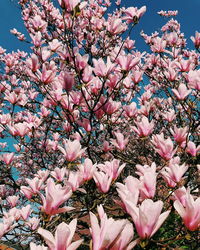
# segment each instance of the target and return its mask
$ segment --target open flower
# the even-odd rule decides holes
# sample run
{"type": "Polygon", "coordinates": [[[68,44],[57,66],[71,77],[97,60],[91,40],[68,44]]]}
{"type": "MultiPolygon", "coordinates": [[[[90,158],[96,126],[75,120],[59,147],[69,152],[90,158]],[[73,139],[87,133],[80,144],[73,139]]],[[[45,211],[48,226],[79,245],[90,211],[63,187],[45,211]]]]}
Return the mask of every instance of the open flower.
{"type": "Polygon", "coordinates": [[[68,249],[73,250],[77,249],[82,242],[84,240],[79,240],[72,243],[71,242],[76,229],[77,221],[77,219],[73,219],[69,224],[69,225],[63,222],[60,224],[58,226],[55,233],[55,237],[53,236],[51,232],[42,228],[40,228],[39,227],[38,232],[44,239],[49,248],[49,250],[64,250],[68,249]]]}
{"type": "Polygon", "coordinates": [[[162,201],[158,201],[154,202],[150,199],[145,199],[139,207],[138,207],[132,203],[127,202],[127,204],[129,208],[129,212],[132,218],[136,228],[137,232],[141,239],[144,239],[152,237],[160,227],[163,223],[171,211],[167,211],[161,214],[162,206],[163,208],[163,203],[162,201]]]}
{"type": "Polygon", "coordinates": [[[60,146],[58,146],[58,149],[63,153],[65,158],[66,158],[66,160],[71,162],[77,160],[75,159],[80,158],[85,151],[85,149],[81,149],[81,145],[79,141],[80,140],[76,140],[72,141],[68,139],[69,140],[64,140],[63,145],[64,143],[64,148],[60,146]]]}

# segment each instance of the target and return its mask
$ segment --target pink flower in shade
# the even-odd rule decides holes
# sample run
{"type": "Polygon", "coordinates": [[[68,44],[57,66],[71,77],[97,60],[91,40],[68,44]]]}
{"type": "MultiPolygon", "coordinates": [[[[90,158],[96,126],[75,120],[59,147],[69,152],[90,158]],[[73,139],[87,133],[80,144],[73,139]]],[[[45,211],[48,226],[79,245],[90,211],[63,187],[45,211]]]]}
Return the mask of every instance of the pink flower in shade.
{"type": "Polygon", "coordinates": [[[104,152],[108,152],[112,150],[112,146],[110,145],[108,141],[104,141],[103,144],[103,150],[104,152]]]}
{"type": "Polygon", "coordinates": [[[170,164],[169,167],[164,167],[161,171],[160,173],[162,174],[164,178],[167,182],[170,187],[171,182],[172,180],[172,187],[174,187],[173,181],[175,183],[179,183],[181,180],[183,176],[187,170],[188,168],[189,167],[184,164],[182,165],[174,164],[170,164]]]}
{"type": "Polygon", "coordinates": [[[77,219],[73,219],[69,224],[67,224],[64,222],[58,225],[55,233],[55,237],[53,236],[51,232],[42,228],[40,228],[39,227],[38,232],[44,239],[49,248],[49,250],[74,250],[78,248],[82,242],[84,240],[79,240],[72,243],[71,243],[75,232],[77,223],[77,219]]]}
{"type": "Polygon", "coordinates": [[[200,198],[197,198],[195,201],[194,198],[190,193],[190,190],[188,189],[186,193],[185,200],[177,200],[174,202],[174,206],[176,210],[182,218],[185,225],[190,231],[194,231],[198,229],[200,225],[200,198]]]}
{"type": "Polygon", "coordinates": [[[60,146],[58,146],[58,148],[63,154],[66,160],[70,162],[74,161],[82,156],[82,155],[85,151],[85,149],[81,149],[81,145],[79,141],[80,140],[76,140],[72,141],[69,139],[63,141],[64,147],[64,148],[60,146]]]}
{"type": "Polygon", "coordinates": [[[84,128],[86,132],[90,132],[92,130],[89,119],[84,118],[81,120],[77,121],[78,124],[84,128]]]}
{"type": "Polygon", "coordinates": [[[114,134],[116,138],[117,139],[112,139],[110,140],[111,142],[118,150],[123,151],[128,143],[129,139],[127,138],[125,139],[123,134],[119,132],[114,132],[114,134]]]}
{"type": "Polygon", "coordinates": [[[173,157],[176,152],[177,148],[174,149],[173,147],[173,143],[170,138],[166,139],[165,140],[164,136],[162,132],[159,136],[158,134],[153,136],[152,143],[153,143],[155,147],[155,151],[164,159],[168,161],[169,160],[173,157]]]}
{"type": "Polygon", "coordinates": [[[60,213],[71,211],[74,208],[70,207],[65,207],[59,208],[61,205],[71,197],[72,193],[71,187],[69,185],[67,186],[63,186],[63,187],[59,184],[56,185],[53,180],[54,179],[49,178],[47,181],[47,186],[45,189],[45,197],[44,195],[40,193],[40,194],[43,204],[40,210],[49,215],[54,215],[60,213]]]}
{"type": "Polygon", "coordinates": [[[191,141],[190,140],[187,144],[186,152],[193,156],[194,157],[197,155],[200,150],[200,145],[196,147],[195,143],[191,141]]]}
{"type": "Polygon", "coordinates": [[[110,57],[107,57],[107,63],[104,62],[102,58],[98,59],[99,60],[93,59],[94,68],[93,70],[96,75],[97,76],[104,77],[108,76],[113,69],[114,69],[115,66],[116,65],[111,62],[110,57]]]}
{"type": "Polygon", "coordinates": [[[61,80],[62,79],[63,90],[64,88],[67,92],[71,91],[73,86],[74,86],[75,82],[74,74],[71,72],[65,72],[60,76],[62,76],[61,80]]]}
{"type": "Polygon", "coordinates": [[[181,128],[177,128],[175,125],[174,130],[170,129],[171,132],[174,137],[175,141],[181,146],[185,146],[186,141],[188,134],[188,127],[181,128]]]}
{"type": "Polygon", "coordinates": [[[126,20],[128,24],[133,22],[138,21],[139,17],[140,19],[146,11],[146,6],[141,7],[140,9],[138,9],[135,7],[131,7],[127,8],[124,12],[125,16],[123,19],[124,20],[126,20]]]}
{"type": "Polygon", "coordinates": [[[196,31],[195,33],[195,37],[191,36],[191,39],[197,49],[200,47],[200,33],[196,31]]]}
{"type": "Polygon", "coordinates": [[[132,240],[133,236],[133,228],[131,224],[131,223],[126,220],[120,220],[116,221],[112,218],[107,218],[107,216],[103,209],[101,205],[97,208],[100,220],[100,225],[97,218],[92,212],[90,212],[90,216],[91,226],[90,231],[92,235],[92,250],[97,250],[110,249],[115,250],[132,249],[137,242],[129,242],[132,240]]]}
{"type": "Polygon", "coordinates": [[[173,94],[174,93],[178,100],[182,100],[186,99],[186,97],[190,94],[192,90],[188,90],[185,84],[180,84],[178,88],[178,90],[174,89],[172,89],[173,94]]]}
{"type": "Polygon", "coordinates": [[[129,208],[129,213],[131,216],[135,225],[137,232],[141,239],[144,239],[152,237],[160,227],[163,223],[171,211],[167,211],[161,214],[162,206],[163,208],[163,203],[162,201],[158,201],[154,202],[150,199],[145,199],[139,207],[138,207],[132,203],[128,202],[127,201],[127,205],[129,208]]]}
{"type": "Polygon", "coordinates": [[[107,102],[106,102],[105,106],[104,104],[102,108],[105,113],[109,115],[111,115],[119,110],[119,109],[121,105],[121,103],[116,101],[110,100],[107,102]]]}
{"type": "Polygon", "coordinates": [[[149,135],[153,132],[154,127],[154,123],[153,121],[149,122],[148,118],[145,116],[143,116],[140,122],[135,122],[136,126],[132,126],[131,128],[139,135],[137,136],[144,137],[145,137],[149,135]]]}

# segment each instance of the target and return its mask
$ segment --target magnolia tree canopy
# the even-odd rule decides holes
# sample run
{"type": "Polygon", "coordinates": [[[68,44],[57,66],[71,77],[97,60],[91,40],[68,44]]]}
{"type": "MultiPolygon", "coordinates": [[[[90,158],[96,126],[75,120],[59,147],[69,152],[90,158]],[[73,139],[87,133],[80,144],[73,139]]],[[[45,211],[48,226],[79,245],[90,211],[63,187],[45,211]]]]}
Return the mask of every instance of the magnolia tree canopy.
{"type": "Polygon", "coordinates": [[[194,46],[193,50],[188,49],[184,35],[180,30],[180,24],[171,17],[176,15],[177,11],[162,11],[157,14],[169,18],[160,31],[151,35],[140,33],[149,47],[149,52],[141,52],[136,49],[130,33],[145,13],[146,7],[120,7],[119,0],[111,6],[111,0],[58,0],[60,8],[56,8],[51,0],[20,0],[19,5],[22,11],[22,19],[29,34],[27,38],[15,29],[11,31],[20,41],[30,43],[31,53],[20,51],[8,53],[0,46],[0,102],[1,106],[0,121],[0,202],[0,235],[2,243],[18,249],[42,250],[46,249],[55,250],[89,249],[94,250],[163,249],[198,249],[200,219],[199,176],[200,167],[199,162],[200,113],[199,108],[200,73],[199,64],[200,33],[196,32],[192,39],[194,46]]]}

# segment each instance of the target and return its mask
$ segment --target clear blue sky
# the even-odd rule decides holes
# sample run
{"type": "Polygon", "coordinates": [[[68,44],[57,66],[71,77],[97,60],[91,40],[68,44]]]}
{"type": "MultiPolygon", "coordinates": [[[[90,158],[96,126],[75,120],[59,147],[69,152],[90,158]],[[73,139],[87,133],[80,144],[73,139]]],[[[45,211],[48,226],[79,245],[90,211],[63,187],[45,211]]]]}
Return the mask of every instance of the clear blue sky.
{"type": "MultiPolygon", "coordinates": [[[[164,18],[161,17],[156,13],[161,10],[178,10],[179,12],[177,19],[181,24],[181,30],[186,34],[186,38],[190,38],[190,36],[195,34],[195,30],[200,32],[200,21],[199,17],[200,5],[200,0],[135,0],[122,0],[122,5],[139,7],[146,5],[147,7],[147,12],[142,18],[140,22],[135,29],[132,34],[133,35],[132,39],[136,40],[136,46],[141,50],[145,50],[145,46],[141,39],[138,39],[140,30],[144,30],[145,33],[150,34],[161,27],[165,22],[164,18]]],[[[17,6],[17,0],[0,0],[0,45],[9,51],[20,49],[27,51],[28,49],[28,45],[20,42],[12,35],[10,34],[9,29],[15,28],[19,31],[24,32],[23,22],[20,17],[20,10],[17,6]]],[[[192,43],[188,39],[188,46],[191,47],[192,43]]],[[[58,0],[54,0],[55,2],[58,0]]]]}

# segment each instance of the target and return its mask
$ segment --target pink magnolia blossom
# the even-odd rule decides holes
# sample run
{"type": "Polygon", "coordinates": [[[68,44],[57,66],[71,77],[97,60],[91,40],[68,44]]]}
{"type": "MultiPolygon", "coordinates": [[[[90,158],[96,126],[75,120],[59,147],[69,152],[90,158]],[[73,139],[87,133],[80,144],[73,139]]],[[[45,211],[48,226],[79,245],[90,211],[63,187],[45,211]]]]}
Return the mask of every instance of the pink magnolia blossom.
{"type": "Polygon", "coordinates": [[[107,63],[104,62],[102,58],[101,58],[97,60],[98,59],[93,59],[94,67],[93,72],[94,70],[94,72],[97,76],[104,77],[108,76],[113,69],[114,69],[115,65],[116,64],[112,63],[110,57],[107,57],[107,63]]]}
{"type": "Polygon", "coordinates": [[[73,250],[77,249],[82,242],[84,240],[79,240],[72,243],[72,239],[74,235],[76,228],[77,223],[77,219],[73,219],[69,224],[67,224],[64,222],[63,222],[57,226],[55,234],[55,237],[53,236],[51,232],[45,229],[41,228],[38,229],[38,232],[44,239],[49,248],[49,250],[65,250],[70,249],[68,250],[73,250]]]}
{"type": "Polygon", "coordinates": [[[29,200],[32,196],[33,195],[37,194],[40,190],[41,189],[43,188],[43,180],[42,180],[37,177],[36,177],[32,179],[30,179],[26,178],[26,182],[28,183],[29,187],[25,186],[21,186],[21,191],[29,200]]]}
{"type": "Polygon", "coordinates": [[[68,92],[72,90],[72,88],[75,84],[75,80],[74,76],[72,72],[64,72],[62,75],[62,81],[63,89],[64,89],[68,92]]]}
{"type": "Polygon", "coordinates": [[[1,155],[0,154],[0,158],[6,165],[10,165],[13,161],[14,159],[14,155],[16,154],[12,153],[5,153],[1,155]]]}
{"type": "Polygon", "coordinates": [[[186,152],[195,157],[200,151],[200,145],[196,146],[194,142],[190,141],[187,143],[187,145],[186,152]]]}
{"type": "Polygon", "coordinates": [[[36,245],[35,243],[31,242],[30,245],[30,250],[48,250],[48,247],[46,247],[43,245],[36,245]]]}
{"type": "Polygon", "coordinates": [[[174,89],[172,89],[173,93],[174,93],[178,100],[182,100],[186,99],[186,97],[190,94],[192,90],[188,90],[185,84],[180,84],[178,88],[178,90],[174,89]]]}
{"type": "MultiPolygon", "coordinates": [[[[171,181],[175,183],[179,183],[181,180],[186,171],[187,171],[188,167],[188,166],[184,164],[180,165],[176,164],[173,164],[169,165],[169,167],[164,167],[161,171],[161,173],[168,183],[169,185],[170,186],[171,181]]],[[[172,187],[174,186],[173,184],[172,187]]]]}
{"type": "Polygon", "coordinates": [[[66,168],[60,168],[56,167],[52,172],[51,170],[51,176],[53,176],[56,180],[61,182],[62,181],[63,181],[66,175],[66,168]]]}
{"type": "Polygon", "coordinates": [[[169,122],[172,122],[176,117],[175,111],[172,109],[167,112],[162,114],[162,115],[164,118],[165,119],[169,122]]]}
{"type": "Polygon", "coordinates": [[[132,102],[132,103],[123,107],[124,110],[127,116],[131,118],[136,116],[138,111],[137,110],[137,104],[134,102],[132,102]]]}
{"type": "Polygon", "coordinates": [[[19,196],[8,196],[6,199],[9,204],[11,207],[15,207],[19,199],[19,196]]]}
{"type": "Polygon", "coordinates": [[[188,86],[191,88],[193,88],[197,90],[200,90],[200,70],[190,70],[187,76],[186,77],[186,78],[188,82],[188,86]]]}
{"type": "Polygon", "coordinates": [[[153,38],[152,41],[153,45],[151,46],[151,50],[154,52],[160,53],[165,51],[166,46],[167,44],[166,40],[162,39],[164,38],[157,37],[155,38],[153,38]]]}
{"type": "Polygon", "coordinates": [[[179,199],[174,202],[174,206],[175,208],[182,218],[186,227],[191,231],[194,231],[198,229],[200,225],[200,198],[196,198],[198,199],[194,200],[194,197],[190,194],[190,190],[188,189],[186,194],[184,202],[183,202],[179,199]]]}
{"type": "Polygon", "coordinates": [[[161,214],[161,211],[163,206],[163,202],[159,200],[160,201],[153,202],[153,201],[149,199],[145,199],[139,207],[129,202],[127,202],[127,206],[129,207],[129,213],[131,216],[135,225],[137,232],[142,240],[143,239],[144,239],[152,237],[160,227],[163,223],[171,211],[167,211],[161,214]]]}
{"type": "Polygon", "coordinates": [[[40,210],[49,215],[54,215],[60,213],[71,211],[74,208],[70,207],[65,207],[59,208],[62,204],[70,198],[72,194],[72,190],[71,190],[70,186],[63,186],[63,187],[59,184],[56,185],[54,181],[50,178],[47,181],[47,186],[45,189],[45,196],[42,194],[40,194],[42,201],[43,204],[40,210]]]}
{"type": "Polygon", "coordinates": [[[105,193],[107,193],[109,191],[111,183],[113,179],[113,176],[108,174],[109,173],[105,173],[101,171],[95,171],[93,174],[93,178],[96,184],[99,191],[105,193]]]}
{"type": "Polygon", "coordinates": [[[108,173],[109,176],[112,176],[112,180],[113,180],[117,179],[121,172],[124,168],[126,164],[122,164],[120,167],[119,163],[120,165],[120,161],[116,159],[112,160],[111,162],[107,161],[106,160],[105,164],[98,164],[97,166],[100,170],[106,172],[104,173],[108,173]]]}
{"type": "Polygon", "coordinates": [[[122,71],[128,71],[135,67],[140,61],[140,57],[139,56],[137,57],[132,56],[134,55],[129,54],[127,55],[123,55],[119,56],[116,60],[118,64],[119,64],[122,71]]]}
{"type": "Polygon", "coordinates": [[[140,176],[139,191],[140,189],[140,196],[142,200],[148,198],[153,198],[156,192],[156,181],[157,177],[156,168],[156,164],[154,163],[153,162],[151,166],[145,165],[144,166],[140,165],[136,165],[136,167],[139,172],[135,172],[140,176]]]}
{"type": "Polygon", "coordinates": [[[173,135],[176,142],[182,146],[185,146],[187,137],[188,135],[188,127],[180,128],[174,127],[174,130],[170,129],[172,130],[170,130],[172,134],[173,135]]]}
{"type": "Polygon", "coordinates": [[[81,145],[79,141],[80,140],[76,140],[72,141],[69,139],[63,141],[64,147],[64,148],[60,146],[58,146],[58,148],[63,154],[66,160],[71,162],[76,160],[76,159],[80,158],[85,151],[85,149],[81,149],[81,145]]]}
{"type": "Polygon", "coordinates": [[[154,144],[156,152],[163,158],[166,160],[170,160],[174,155],[175,154],[177,149],[175,148],[174,150],[173,145],[173,143],[170,138],[166,139],[165,140],[164,136],[162,132],[159,136],[158,134],[153,136],[152,143],[154,144]]]}
{"type": "Polygon", "coordinates": [[[88,180],[92,179],[93,175],[96,170],[96,164],[93,164],[91,160],[88,158],[86,158],[83,164],[79,165],[78,167],[80,172],[82,176],[84,181],[88,181],[88,180]]]}
{"type": "Polygon", "coordinates": [[[127,23],[130,23],[135,22],[135,18],[137,18],[137,20],[143,16],[143,15],[146,11],[146,6],[141,7],[140,9],[138,9],[135,7],[131,7],[127,8],[124,12],[125,15],[123,19],[127,21],[127,23]]]}
{"type": "Polygon", "coordinates": [[[119,18],[111,18],[108,20],[107,27],[108,31],[113,35],[116,35],[122,33],[124,30],[125,32],[126,26],[126,25],[121,22],[123,21],[119,18]]]}
{"type": "Polygon", "coordinates": [[[133,237],[133,228],[131,224],[126,220],[120,220],[116,221],[112,218],[107,218],[107,216],[103,209],[101,205],[97,208],[100,220],[100,225],[97,218],[92,212],[90,212],[90,216],[91,226],[90,231],[92,235],[92,250],[109,249],[113,249],[111,250],[118,249],[120,250],[125,249],[132,249],[137,242],[136,241],[134,245],[133,241],[130,246],[128,246],[133,237]]]}
{"type": "Polygon", "coordinates": [[[26,221],[30,215],[32,211],[30,204],[29,203],[26,207],[22,207],[20,211],[20,212],[22,219],[26,221]]]}
{"type": "Polygon", "coordinates": [[[129,209],[130,209],[128,205],[126,205],[128,201],[135,205],[137,205],[139,197],[139,189],[140,181],[136,178],[132,176],[128,176],[125,180],[125,184],[120,183],[118,182],[116,183],[117,189],[118,194],[120,198],[122,201],[122,203],[118,203],[120,202],[116,201],[119,205],[121,205],[124,210],[128,213],[130,212],[129,209]]]}
{"type": "Polygon", "coordinates": [[[117,139],[111,139],[111,143],[118,149],[121,151],[123,151],[128,143],[129,139],[127,138],[125,139],[123,134],[119,132],[114,132],[114,134],[116,138],[117,139]]]}
{"type": "Polygon", "coordinates": [[[191,36],[191,40],[192,40],[194,44],[197,49],[200,47],[200,33],[196,31],[195,33],[195,37],[191,36]]]}
{"type": "Polygon", "coordinates": [[[139,121],[135,122],[136,126],[132,126],[131,128],[139,135],[137,136],[144,137],[145,137],[149,135],[153,132],[154,127],[154,123],[153,121],[149,122],[148,118],[145,116],[144,115],[139,123],[139,121]]]}
{"type": "Polygon", "coordinates": [[[32,230],[36,230],[37,229],[39,225],[40,219],[36,218],[37,217],[32,217],[31,219],[30,217],[28,221],[26,221],[26,225],[32,230]]]}

